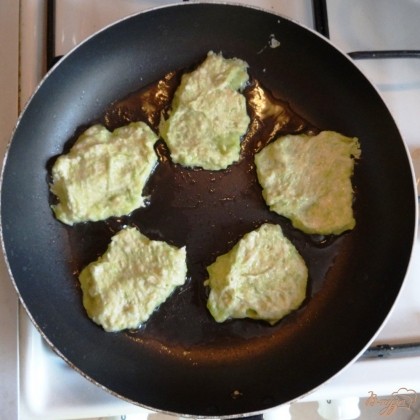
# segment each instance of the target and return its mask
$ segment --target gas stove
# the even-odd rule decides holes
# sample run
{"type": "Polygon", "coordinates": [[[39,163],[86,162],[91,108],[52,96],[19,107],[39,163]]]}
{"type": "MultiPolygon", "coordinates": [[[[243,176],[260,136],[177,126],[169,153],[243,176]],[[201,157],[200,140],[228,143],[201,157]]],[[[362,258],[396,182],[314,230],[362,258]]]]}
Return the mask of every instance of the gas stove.
{"type": "MultiPolygon", "coordinates": [[[[341,0],[321,1],[299,0],[237,0],[233,3],[257,6],[290,18],[330,38],[332,43],[352,57],[357,65],[378,89],[396,120],[412,159],[414,168],[420,177],[420,119],[417,114],[420,107],[420,61],[417,41],[420,37],[420,29],[417,21],[420,14],[420,3],[415,0],[400,2],[382,0],[379,6],[376,0],[341,0]]],[[[372,414],[378,414],[380,396],[388,396],[400,390],[420,392],[420,250],[420,236],[416,237],[412,261],[404,287],[393,311],[368,351],[357,361],[312,393],[301,398],[297,403],[312,401],[319,403],[318,414],[326,418],[338,418],[338,410],[346,408],[349,419],[359,416],[359,399],[375,396],[370,409],[372,414]]],[[[51,351],[21,307],[19,314],[19,343],[20,419],[63,419],[114,416],[143,419],[170,420],[172,416],[158,415],[114,397],[74,371],[51,351]]],[[[22,109],[48,67],[94,32],[121,18],[150,8],[175,3],[169,0],[148,1],[144,0],[61,0],[43,2],[34,0],[21,0],[20,105],[22,109]]],[[[283,406],[267,413],[264,419],[290,418],[289,406],[283,406]]]]}

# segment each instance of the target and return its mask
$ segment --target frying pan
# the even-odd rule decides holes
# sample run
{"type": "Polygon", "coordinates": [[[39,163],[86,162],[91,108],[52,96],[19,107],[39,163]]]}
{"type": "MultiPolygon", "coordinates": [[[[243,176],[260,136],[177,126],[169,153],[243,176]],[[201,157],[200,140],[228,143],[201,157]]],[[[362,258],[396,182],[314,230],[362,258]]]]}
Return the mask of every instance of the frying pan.
{"type": "Polygon", "coordinates": [[[3,173],[1,197],[2,240],[12,279],[29,316],[52,348],[82,375],[121,398],[158,411],[195,416],[235,417],[253,414],[296,399],[324,383],[356,359],[365,350],[387,318],[400,291],[410,259],[415,230],[416,204],[413,176],[407,152],[394,121],[376,90],[347,58],[322,37],[282,17],[258,9],[234,5],[195,3],[158,8],[123,20],[92,36],[59,62],[45,78],[21,116],[8,150],[3,173]],[[173,71],[184,71],[200,61],[211,50],[248,61],[251,76],[275,96],[286,103],[311,126],[358,137],[363,151],[354,173],[356,229],[336,237],[307,236],[295,230],[287,220],[268,211],[261,199],[252,161],[246,158],[226,171],[184,170],[162,159],[146,187],[150,205],[128,217],[66,227],[54,218],[50,206],[54,199],[48,191],[49,173],[54,158],[68,149],[81,130],[111,114],[130,119],[131,113],[111,112],[113,105],[173,71]],[[105,250],[112,235],[126,224],[135,225],[149,237],[188,247],[189,280],[168,299],[141,329],[108,334],[88,319],[82,306],[77,273],[105,250]],[[280,224],[307,262],[310,275],[308,297],[301,308],[274,326],[255,320],[233,320],[220,325],[213,321],[205,307],[205,267],[219,254],[227,251],[244,233],[267,221],[280,224]]]}

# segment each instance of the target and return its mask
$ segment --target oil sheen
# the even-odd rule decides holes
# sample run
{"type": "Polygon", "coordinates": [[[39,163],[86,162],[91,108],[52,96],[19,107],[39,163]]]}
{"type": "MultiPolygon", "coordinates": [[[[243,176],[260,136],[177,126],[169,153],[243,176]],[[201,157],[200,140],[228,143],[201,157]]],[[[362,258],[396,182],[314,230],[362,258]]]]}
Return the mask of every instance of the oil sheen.
{"type": "MultiPolygon", "coordinates": [[[[236,344],[260,337],[272,336],[278,328],[287,331],[286,325],[296,323],[301,314],[300,309],[272,327],[260,322],[251,320],[234,320],[218,325],[206,309],[208,290],[203,284],[208,275],[206,267],[213,263],[219,255],[226,253],[247,233],[266,223],[281,225],[284,236],[288,238],[305,260],[309,271],[306,299],[302,307],[319,291],[326,280],[328,272],[342,244],[343,237],[323,237],[306,235],[294,228],[287,219],[269,210],[263,199],[255,170],[254,155],[275,138],[283,134],[318,133],[318,129],[293,111],[288,104],[268,91],[263,85],[250,74],[250,80],[244,90],[250,122],[246,133],[241,140],[240,159],[225,170],[205,170],[198,168],[190,169],[172,162],[168,148],[162,140],[158,140],[155,145],[158,162],[145,187],[143,195],[147,197],[147,205],[126,216],[111,218],[101,222],[77,224],[68,230],[73,257],[74,271],[77,272],[104,252],[113,235],[125,226],[135,226],[150,239],[161,240],[178,247],[187,247],[187,282],[173,293],[170,299],[160,306],[141,329],[124,333],[134,340],[157,342],[179,349],[181,353],[190,348],[236,344]]],[[[145,121],[157,134],[161,117],[167,115],[174,93],[180,82],[183,71],[172,71],[154,83],[112,103],[99,121],[92,123],[101,123],[111,130],[134,121],[145,121]]]]}

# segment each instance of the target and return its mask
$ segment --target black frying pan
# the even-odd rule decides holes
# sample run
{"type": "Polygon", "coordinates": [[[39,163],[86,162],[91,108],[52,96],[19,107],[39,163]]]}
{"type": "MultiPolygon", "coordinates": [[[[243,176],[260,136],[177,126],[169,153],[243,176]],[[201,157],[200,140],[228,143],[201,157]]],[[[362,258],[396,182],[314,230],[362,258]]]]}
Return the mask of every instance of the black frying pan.
{"type": "MultiPolygon", "coordinates": [[[[401,288],[409,261],[415,230],[416,204],[413,179],[406,150],[394,122],[379,95],[347,57],[317,35],[281,17],[251,8],[218,4],[185,4],[154,10],[126,19],[95,35],[68,55],[48,74],[20,118],[9,149],[3,175],[1,199],[3,241],[9,267],[18,293],[32,320],[51,346],[77,371],[122,398],[153,409],[197,416],[233,416],[258,412],[295,399],[321,385],[360,355],[385,321],[401,288]],[[209,50],[220,51],[227,57],[237,56],[249,62],[251,75],[278,98],[287,102],[304,120],[287,128],[298,132],[315,128],[334,130],[360,139],[362,155],[354,173],[356,229],[337,237],[322,238],[304,235],[292,228],[286,219],[268,212],[261,199],[252,164],[252,150],[245,150],[241,162],[225,172],[186,171],[161,161],[147,187],[151,205],[129,217],[68,227],[55,220],[49,206],[53,201],[48,189],[49,171],[54,158],[68,148],[82,129],[96,121],[106,121],[111,127],[130,119],[141,118],[141,114],[128,106],[119,113],[114,111],[124,99],[173,70],[182,71],[201,61],[209,50]],[[189,281],[163,304],[142,329],[112,334],[106,333],[87,318],[82,306],[77,272],[104,251],[112,234],[126,224],[135,225],[152,238],[163,238],[177,245],[188,244],[189,281]],[[260,322],[243,319],[216,325],[205,308],[205,267],[219,254],[227,251],[240,236],[266,221],[280,224],[307,261],[310,273],[309,295],[302,308],[272,327],[260,322]],[[276,49],[269,46],[272,36],[281,43],[276,49]]],[[[164,155],[162,143],[156,147],[164,155]]]]}

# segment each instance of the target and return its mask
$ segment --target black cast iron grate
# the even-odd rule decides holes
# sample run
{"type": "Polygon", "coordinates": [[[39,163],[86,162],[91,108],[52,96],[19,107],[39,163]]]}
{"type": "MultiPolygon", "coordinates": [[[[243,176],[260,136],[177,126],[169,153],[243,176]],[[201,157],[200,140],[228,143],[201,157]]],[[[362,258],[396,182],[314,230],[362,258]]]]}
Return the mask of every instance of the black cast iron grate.
{"type": "MultiPolygon", "coordinates": [[[[405,50],[369,50],[348,52],[348,55],[355,60],[362,59],[379,59],[412,58],[420,58],[420,50],[405,50]]],[[[329,28],[328,17],[327,0],[312,0],[314,26],[316,31],[328,38],[329,38],[329,28]]]]}

